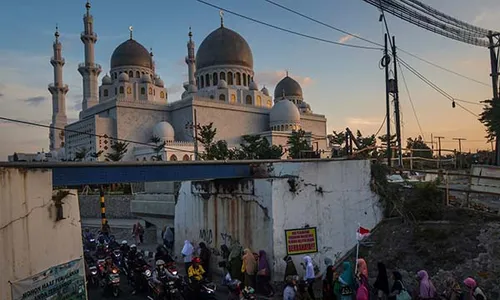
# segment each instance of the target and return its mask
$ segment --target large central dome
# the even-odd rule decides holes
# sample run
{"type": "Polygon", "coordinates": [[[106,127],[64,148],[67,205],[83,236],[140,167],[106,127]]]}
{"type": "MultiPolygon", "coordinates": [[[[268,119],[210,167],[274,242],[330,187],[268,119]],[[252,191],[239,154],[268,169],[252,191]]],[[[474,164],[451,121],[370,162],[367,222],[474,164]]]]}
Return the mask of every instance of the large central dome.
{"type": "Polygon", "coordinates": [[[247,67],[253,70],[253,56],[250,47],[243,37],[234,31],[221,26],[206,37],[201,44],[197,52],[196,59],[196,66],[197,70],[207,67],[222,65],[235,65],[247,67]]]}
{"type": "Polygon", "coordinates": [[[143,67],[151,69],[152,67],[151,56],[147,49],[139,43],[132,39],[129,39],[118,46],[114,51],[111,57],[111,68],[126,66],[136,66],[143,67]]]}

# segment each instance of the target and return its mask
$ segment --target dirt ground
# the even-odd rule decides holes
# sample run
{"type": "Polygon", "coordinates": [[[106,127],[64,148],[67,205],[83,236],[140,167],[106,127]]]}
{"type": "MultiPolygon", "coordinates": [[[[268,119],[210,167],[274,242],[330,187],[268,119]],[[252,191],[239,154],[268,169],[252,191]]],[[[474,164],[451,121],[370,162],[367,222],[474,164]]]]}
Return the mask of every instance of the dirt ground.
{"type": "Polygon", "coordinates": [[[499,284],[500,272],[500,217],[462,209],[450,209],[445,212],[445,217],[443,221],[423,223],[416,225],[405,224],[399,219],[387,221],[383,224],[370,236],[365,245],[360,247],[360,256],[366,259],[370,271],[371,283],[375,280],[377,273],[377,262],[385,262],[389,273],[397,269],[402,273],[408,287],[416,287],[416,272],[423,269],[427,270],[438,290],[442,290],[443,281],[450,276],[461,282],[467,277],[474,277],[486,293],[489,299],[500,299],[500,288],[499,284]]]}

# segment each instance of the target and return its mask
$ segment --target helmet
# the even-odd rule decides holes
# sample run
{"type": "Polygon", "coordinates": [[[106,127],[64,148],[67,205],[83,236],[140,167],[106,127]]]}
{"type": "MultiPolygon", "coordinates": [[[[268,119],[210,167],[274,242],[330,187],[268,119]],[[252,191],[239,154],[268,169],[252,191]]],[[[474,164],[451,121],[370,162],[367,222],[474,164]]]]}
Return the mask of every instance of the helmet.
{"type": "Polygon", "coordinates": [[[122,245],[126,245],[128,242],[125,240],[124,239],[121,243],[122,245]]]}
{"type": "Polygon", "coordinates": [[[192,260],[193,263],[201,263],[201,259],[198,257],[194,257],[192,260]]]}
{"type": "Polygon", "coordinates": [[[110,256],[106,256],[105,260],[112,260],[112,257],[110,256]]]}
{"type": "Polygon", "coordinates": [[[131,250],[136,249],[137,249],[137,246],[134,244],[133,243],[130,247],[131,250]]]}
{"type": "Polygon", "coordinates": [[[165,262],[164,261],[160,259],[161,260],[156,261],[156,265],[157,267],[165,264],[165,262]]]}

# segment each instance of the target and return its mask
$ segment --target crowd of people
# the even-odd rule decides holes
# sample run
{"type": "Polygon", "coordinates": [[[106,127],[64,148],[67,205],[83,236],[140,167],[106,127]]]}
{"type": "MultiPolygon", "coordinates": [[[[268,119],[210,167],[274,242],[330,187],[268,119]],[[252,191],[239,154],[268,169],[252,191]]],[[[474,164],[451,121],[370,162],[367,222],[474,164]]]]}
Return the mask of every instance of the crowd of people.
{"type": "Polygon", "coordinates": [[[286,286],[284,290],[283,300],[298,300],[317,299],[313,289],[313,283],[321,279],[323,283],[322,296],[323,300],[367,300],[373,299],[382,300],[434,300],[438,299],[447,300],[486,300],[486,296],[474,279],[470,277],[463,280],[463,288],[452,278],[447,279],[445,288],[440,294],[430,279],[427,271],[421,270],[414,275],[417,282],[417,288],[413,290],[408,289],[399,271],[392,271],[392,287],[384,263],[378,263],[378,273],[375,281],[371,284],[368,279],[368,268],[366,262],[362,257],[358,259],[355,268],[347,261],[343,262],[341,267],[335,269],[332,260],[328,258],[324,260],[326,267],[325,271],[321,273],[315,272],[311,257],[305,255],[304,260],[305,275],[302,280],[298,276],[297,271],[290,257],[285,258],[287,265],[285,276],[286,286]]]}

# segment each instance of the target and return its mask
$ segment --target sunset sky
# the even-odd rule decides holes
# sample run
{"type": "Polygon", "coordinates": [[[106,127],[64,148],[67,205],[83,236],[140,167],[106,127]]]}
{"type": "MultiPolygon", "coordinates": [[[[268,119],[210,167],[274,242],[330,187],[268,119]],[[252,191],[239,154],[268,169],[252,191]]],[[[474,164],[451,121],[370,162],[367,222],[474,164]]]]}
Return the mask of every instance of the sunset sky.
{"type": "MultiPolygon", "coordinates": [[[[272,91],[275,85],[284,75],[286,70],[303,85],[305,99],[316,113],[325,114],[328,120],[328,130],[359,129],[366,135],[376,133],[385,116],[384,73],[379,67],[381,51],[349,48],[311,40],[278,31],[226,13],[225,26],[239,32],[248,42],[254,54],[255,79],[259,86],[265,85],[272,91]]],[[[51,96],[46,87],[53,79],[50,61],[55,23],[59,24],[65,60],[64,79],[70,90],[67,96],[67,114],[70,121],[77,118],[82,98],[82,80],[77,70],[77,64],[83,61],[83,45],[79,37],[83,27],[84,0],[27,0],[23,1],[4,1],[0,15],[0,102],[0,116],[32,121],[48,125],[51,118],[51,96]]],[[[115,47],[128,38],[128,26],[134,26],[134,38],[148,48],[153,48],[157,70],[168,88],[170,102],[178,100],[182,91],[182,82],[187,81],[187,68],[184,62],[188,29],[192,27],[196,46],[220,24],[219,12],[194,0],[157,0],[143,1],[93,0],[91,6],[99,39],[96,46],[96,59],[103,67],[102,77],[109,71],[109,59],[115,47]]],[[[426,141],[430,141],[430,134],[444,136],[443,147],[449,149],[458,148],[458,143],[452,137],[468,138],[463,143],[463,150],[489,149],[483,126],[474,116],[458,107],[453,109],[450,101],[429,87],[404,68],[403,71],[422,130],[421,134],[401,76],[400,85],[404,139],[423,134],[426,141]]],[[[388,15],[389,28],[399,48],[487,84],[491,84],[488,50],[447,39],[413,26],[388,15]]],[[[383,30],[377,9],[361,0],[274,0],[280,3],[324,22],[377,42],[383,43],[383,30]]],[[[292,30],[343,43],[369,46],[371,45],[282,10],[263,1],[206,0],[212,3],[248,16],[292,30]]],[[[400,51],[400,57],[453,97],[477,103],[492,96],[491,88],[446,72],[412,57],[400,51]]],[[[499,0],[424,0],[431,6],[467,22],[490,29],[499,30],[498,15],[500,4],[499,0]]],[[[0,121],[0,161],[14,152],[34,152],[48,149],[48,129],[8,123],[0,121]]],[[[463,104],[477,115],[482,109],[481,105],[463,104]]]]}

